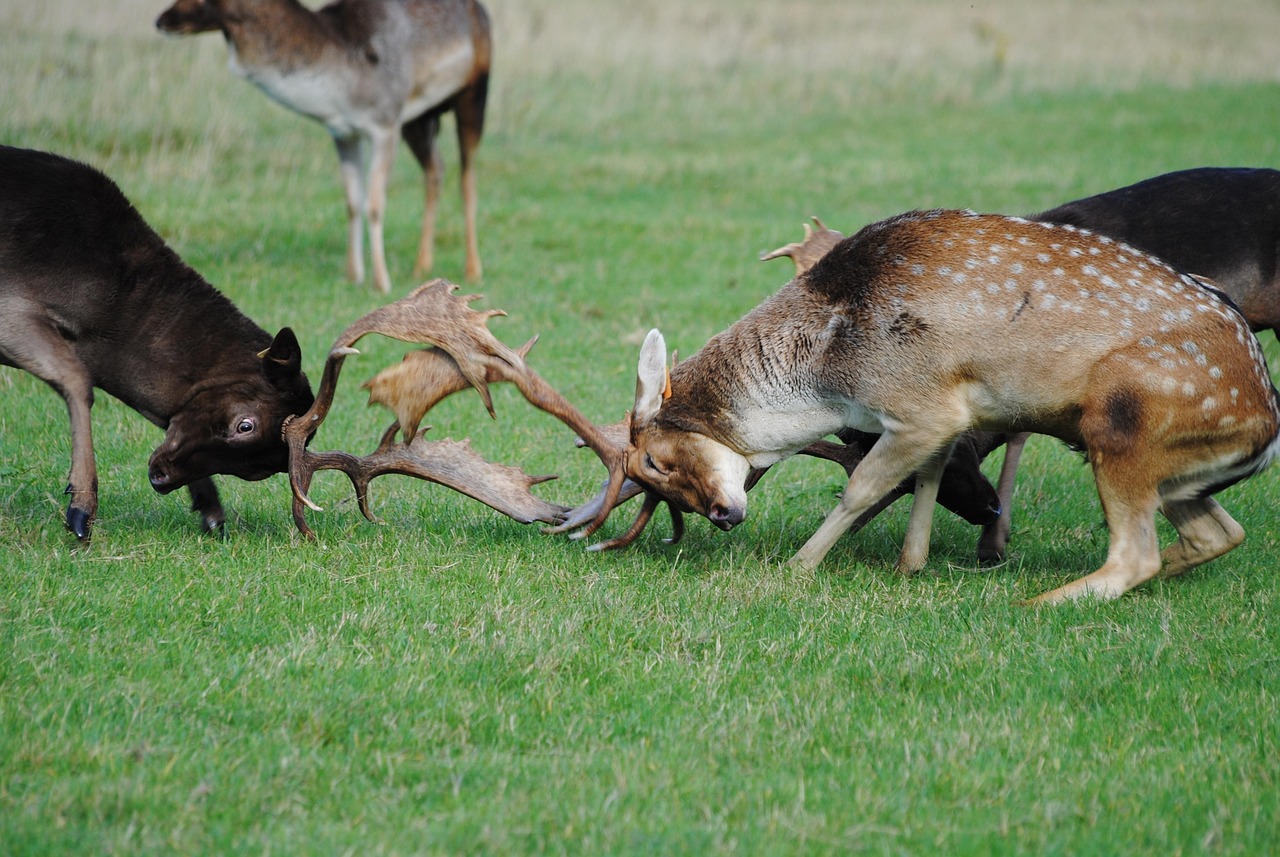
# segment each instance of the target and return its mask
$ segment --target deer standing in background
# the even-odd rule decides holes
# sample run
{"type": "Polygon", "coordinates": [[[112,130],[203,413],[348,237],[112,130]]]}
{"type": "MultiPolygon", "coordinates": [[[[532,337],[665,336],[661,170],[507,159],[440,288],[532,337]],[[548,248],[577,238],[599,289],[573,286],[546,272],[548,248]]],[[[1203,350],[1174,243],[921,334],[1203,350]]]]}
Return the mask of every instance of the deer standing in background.
{"type": "Polygon", "coordinates": [[[348,213],[347,274],[353,282],[363,282],[362,217],[367,219],[375,289],[383,293],[391,291],[383,235],[387,183],[400,133],[424,170],[425,211],[414,277],[427,273],[433,265],[434,232],[443,165],[436,141],[442,114],[454,111],[459,142],[466,235],[466,277],[478,279],[482,272],[476,227],[477,195],[472,159],[482,135],[491,57],[490,24],[484,8],[474,0],[339,0],[313,12],[294,0],[178,0],[155,21],[161,32],[188,35],[220,29],[227,41],[231,68],[281,104],[324,124],[337,146],[348,213]]]}
{"type": "Polygon", "coordinates": [[[1112,539],[1102,568],[1035,599],[1046,604],[1089,596],[1114,598],[1161,572],[1173,576],[1227,552],[1242,542],[1245,533],[1210,495],[1260,470],[1280,451],[1280,405],[1263,357],[1244,320],[1218,293],[1143,252],[1071,227],[968,212],[914,212],[871,225],[835,246],[819,262],[668,373],[662,336],[655,329],[642,347],[626,468],[627,476],[679,509],[698,512],[725,530],[744,520],[747,480],[752,469],[768,466],[827,435],[849,427],[881,435],[855,469],[837,507],[791,561],[802,568],[815,568],[852,522],[912,473],[918,474],[915,498],[897,570],[910,574],[924,565],[939,476],[957,437],[969,429],[1050,434],[1083,448],[1092,467],[1112,539]],[[1179,539],[1160,552],[1153,517],[1158,509],[1174,524],[1179,539]]]}

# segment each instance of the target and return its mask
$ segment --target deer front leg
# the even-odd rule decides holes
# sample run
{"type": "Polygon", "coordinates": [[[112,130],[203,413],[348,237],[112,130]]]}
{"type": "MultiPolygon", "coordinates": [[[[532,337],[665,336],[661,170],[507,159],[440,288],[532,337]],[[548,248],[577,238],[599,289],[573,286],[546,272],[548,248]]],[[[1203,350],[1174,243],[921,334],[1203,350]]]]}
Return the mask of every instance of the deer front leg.
{"type": "Polygon", "coordinates": [[[362,219],[365,206],[365,191],[362,173],[363,151],[362,137],[353,135],[345,138],[334,137],[340,163],[340,168],[347,214],[347,277],[352,282],[361,284],[364,280],[363,243],[363,228],[362,219]]]}
{"type": "Polygon", "coordinates": [[[72,460],[66,492],[71,498],[65,517],[66,526],[78,539],[88,540],[98,505],[98,483],[93,444],[90,413],[93,402],[93,384],[89,371],[81,362],[70,345],[45,317],[43,310],[30,308],[20,301],[0,305],[0,348],[8,357],[11,365],[35,375],[53,387],[63,398],[67,406],[71,429],[72,460]]]}
{"type": "Polygon", "coordinates": [[[375,290],[386,295],[392,289],[385,256],[384,237],[383,229],[388,181],[393,162],[397,140],[394,134],[387,133],[381,130],[371,136],[371,152],[369,168],[367,211],[371,258],[375,290]]]}
{"type": "MultiPolygon", "coordinates": [[[[922,442],[918,436],[887,432],[881,436],[854,470],[836,508],[831,511],[817,531],[791,559],[789,564],[804,569],[815,569],[836,542],[857,520],[910,475],[930,463],[931,459],[950,448],[950,440],[944,444],[922,442]]],[[[936,498],[936,479],[935,475],[934,495],[936,498]]],[[[930,497],[930,514],[933,505],[930,497]]],[[[927,531],[925,535],[927,553],[927,531]]],[[[945,463],[945,455],[940,460],[945,463]]]]}
{"type": "Polygon", "coordinates": [[[211,477],[193,480],[187,487],[192,500],[192,510],[200,514],[203,528],[206,532],[221,532],[225,522],[225,513],[220,501],[216,487],[211,477]]]}
{"type": "Polygon", "coordinates": [[[994,523],[984,526],[977,549],[977,553],[980,564],[992,564],[1002,562],[1005,557],[1011,530],[1011,521],[1012,493],[1020,458],[1030,433],[1021,433],[1012,436],[1008,439],[997,487],[1000,504],[1000,515],[994,523]]]}
{"type": "Polygon", "coordinates": [[[66,513],[66,526],[80,541],[89,539],[98,504],[98,481],[92,436],[90,414],[93,398],[92,389],[87,378],[65,389],[58,387],[66,400],[70,416],[72,435],[72,463],[66,493],[72,497],[66,513]]]}
{"type": "Polygon", "coordinates": [[[913,502],[903,547],[894,570],[902,574],[912,574],[923,568],[928,557],[932,518],[943,471],[951,454],[953,443],[917,471],[913,502]]]}

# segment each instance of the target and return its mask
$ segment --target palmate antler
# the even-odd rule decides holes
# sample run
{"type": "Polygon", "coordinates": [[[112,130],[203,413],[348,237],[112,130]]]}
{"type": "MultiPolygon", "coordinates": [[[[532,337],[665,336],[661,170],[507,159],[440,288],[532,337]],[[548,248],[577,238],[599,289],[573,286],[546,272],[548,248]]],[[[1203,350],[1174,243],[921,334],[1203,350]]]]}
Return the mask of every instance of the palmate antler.
{"type": "Polygon", "coordinates": [[[477,295],[455,296],[456,285],[440,278],[420,287],[405,298],[366,314],[343,331],[331,348],[312,409],[286,422],[283,433],[290,450],[289,470],[295,525],[307,536],[313,535],[305,520],[304,507],[319,509],[306,495],[315,471],[335,468],[347,474],[356,490],[361,511],[371,519],[367,504],[367,485],[374,477],[388,473],[410,475],[451,487],[521,522],[559,523],[569,509],[533,497],[528,488],[552,477],[530,477],[518,469],[488,462],[472,450],[468,441],[428,441],[411,430],[406,444],[394,441],[400,422],[389,427],[375,452],[363,457],[341,452],[312,453],[305,446],[331,408],[341,367],[347,356],[359,353],[352,346],[367,333],[377,333],[404,341],[434,345],[441,350],[429,359],[432,390],[422,394],[430,404],[469,386],[477,390],[491,416],[494,412],[488,384],[499,381],[512,382],[530,403],[564,422],[600,457],[610,472],[600,516],[586,525],[584,535],[597,530],[614,505],[624,479],[625,446],[619,447],[526,364],[521,353],[498,341],[487,328],[488,318],[506,314],[499,310],[476,311],[467,306],[477,295]]]}
{"type": "Polygon", "coordinates": [[[795,265],[797,276],[804,273],[845,237],[842,233],[827,228],[818,217],[812,216],[812,220],[817,229],[811,228],[809,224],[804,224],[805,238],[800,242],[794,242],[783,246],[773,251],[761,254],[760,260],[765,261],[782,257],[791,257],[795,265]]]}

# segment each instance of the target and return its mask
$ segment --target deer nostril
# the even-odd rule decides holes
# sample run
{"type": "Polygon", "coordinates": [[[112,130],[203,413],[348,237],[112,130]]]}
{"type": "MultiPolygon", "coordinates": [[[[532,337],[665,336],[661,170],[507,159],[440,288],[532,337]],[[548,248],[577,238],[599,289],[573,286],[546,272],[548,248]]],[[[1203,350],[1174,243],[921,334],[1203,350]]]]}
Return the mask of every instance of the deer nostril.
{"type": "Polygon", "coordinates": [[[732,507],[719,504],[713,504],[708,515],[710,521],[717,526],[726,531],[740,523],[745,517],[745,510],[740,507],[732,507]]]}

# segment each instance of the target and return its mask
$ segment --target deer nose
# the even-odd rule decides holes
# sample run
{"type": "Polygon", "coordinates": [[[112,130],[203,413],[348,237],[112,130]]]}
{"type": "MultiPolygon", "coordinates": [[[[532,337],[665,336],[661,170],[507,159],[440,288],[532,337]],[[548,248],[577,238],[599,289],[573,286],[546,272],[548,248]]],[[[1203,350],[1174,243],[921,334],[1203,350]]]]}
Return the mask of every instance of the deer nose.
{"type": "Polygon", "coordinates": [[[727,506],[718,503],[712,505],[708,517],[711,522],[722,530],[727,531],[743,521],[745,517],[745,509],[738,506],[727,506]]]}
{"type": "Polygon", "coordinates": [[[153,463],[149,468],[149,480],[152,487],[156,492],[163,494],[167,493],[173,490],[172,477],[159,465],[153,463]]]}

